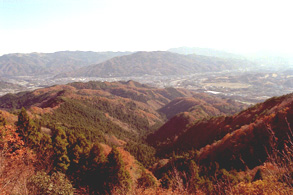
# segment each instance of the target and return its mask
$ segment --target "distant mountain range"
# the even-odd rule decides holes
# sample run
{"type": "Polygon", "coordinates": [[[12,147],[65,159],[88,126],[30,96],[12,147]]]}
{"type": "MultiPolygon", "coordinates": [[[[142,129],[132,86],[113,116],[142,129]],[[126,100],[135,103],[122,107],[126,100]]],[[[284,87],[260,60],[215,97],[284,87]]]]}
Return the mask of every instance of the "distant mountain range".
{"type": "Polygon", "coordinates": [[[252,53],[240,54],[232,53],[220,50],[213,49],[209,48],[189,47],[180,47],[176,48],[172,48],[168,50],[168,51],[180,54],[188,55],[193,54],[207,56],[223,58],[228,58],[237,59],[248,60],[255,63],[256,64],[258,64],[258,68],[264,69],[263,68],[271,70],[272,68],[277,70],[280,69],[289,68],[293,68],[293,57],[289,55],[277,53],[262,51],[252,53]]]}
{"type": "Polygon", "coordinates": [[[59,73],[75,70],[81,67],[102,62],[114,57],[124,55],[130,54],[130,52],[108,52],[74,51],[59,51],[61,52],[49,53],[39,53],[19,54],[19,53],[0,56],[0,76],[31,76],[48,74],[51,75],[55,75],[59,73]]]}
{"type": "Polygon", "coordinates": [[[137,52],[132,54],[113,58],[102,63],[81,68],[80,69],[63,74],[58,75],[58,77],[112,77],[133,76],[156,75],[185,75],[193,73],[206,72],[217,72],[227,70],[243,69],[248,67],[252,67],[254,64],[246,60],[231,59],[227,59],[197,55],[183,55],[175,53],[163,51],[155,51],[153,52],[137,52]]]}
{"type": "Polygon", "coordinates": [[[172,48],[167,51],[186,55],[192,54],[208,56],[212,57],[227,58],[244,59],[245,59],[243,56],[232,53],[227,52],[219,50],[207,48],[191,47],[180,47],[176,48],[172,48]]]}
{"type": "Polygon", "coordinates": [[[245,57],[235,54],[208,48],[197,48],[182,47],[178,48],[173,48],[166,51],[159,51],[147,52],[143,51],[137,52],[110,52],[74,51],[63,51],[52,53],[37,53],[21,54],[19,53],[0,56],[0,76],[25,76],[48,75],[60,77],[122,77],[129,76],[158,75],[183,75],[201,72],[218,72],[220,71],[253,68],[265,66],[276,67],[276,68],[285,67],[289,64],[289,61],[280,57],[274,57],[270,58],[261,56],[249,56],[245,57]]]}
{"type": "Polygon", "coordinates": [[[208,53],[200,53],[188,55],[184,55],[176,53],[163,51],[145,52],[143,51],[134,53],[128,52],[106,52],[62,51],[61,52],[49,53],[10,54],[4,55],[0,57],[0,76],[24,76],[57,75],[57,78],[64,77],[120,77],[129,76],[158,75],[184,75],[192,73],[205,72],[216,72],[226,70],[231,70],[250,67],[254,66],[254,64],[246,60],[233,58],[220,58],[214,56],[222,56],[220,55],[208,55],[208,53]]]}

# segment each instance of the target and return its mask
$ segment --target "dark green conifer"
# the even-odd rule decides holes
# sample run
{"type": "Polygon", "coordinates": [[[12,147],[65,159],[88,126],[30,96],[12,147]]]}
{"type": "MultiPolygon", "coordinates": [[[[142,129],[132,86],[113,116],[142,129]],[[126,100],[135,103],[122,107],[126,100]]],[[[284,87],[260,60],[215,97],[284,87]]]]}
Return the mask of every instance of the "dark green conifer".
{"type": "Polygon", "coordinates": [[[18,116],[17,127],[18,131],[22,137],[27,137],[29,133],[29,129],[31,128],[31,122],[29,117],[27,113],[25,108],[23,106],[18,116]]]}
{"type": "Polygon", "coordinates": [[[53,143],[54,157],[54,168],[57,172],[58,171],[65,173],[67,170],[70,164],[70,161],[68,157],[67,148],[68,143],[66,134],[63,129],[59,128],[58,128],[54,130],[53,139],[52,138],[53,143]]]}
{"type": "Polygon", "coordinates": [[[97,141],[96,143],[94,143],[90,151],[90,153],[88,159],[88,168],[86,176],[86,182],[89,186],[90,192],[90,194],[104,194],[106,189],[106,176],[107,170],[105,169],[105,165],[106,159],[104,154],[103,153],[103,149],[97,141]]]}
{"type": "Polygon", "coordinates": [[[120,189],[124,191],[130,189],[131,181],[130,175],[128,171],[125,169],[125,165],[119,152],[116,147],[113,147],[113,148],[109,155],[108,154],[108,159],[107,165],[109,173],[108,181],[110,189],[120,189]]]}

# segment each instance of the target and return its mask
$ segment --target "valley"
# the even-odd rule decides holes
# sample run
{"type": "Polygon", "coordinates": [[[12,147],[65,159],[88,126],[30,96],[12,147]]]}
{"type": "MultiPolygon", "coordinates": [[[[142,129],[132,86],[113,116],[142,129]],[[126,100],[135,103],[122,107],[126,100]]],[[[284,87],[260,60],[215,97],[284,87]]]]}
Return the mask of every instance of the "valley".
{"type": "Polygon", "coordinates": [[[228,59],[220,57],[232,55],[215,51],[216,56],[186,55],[162,52],[110,53],[58,52],[51,55],[61,55],[60,59],[48,56],[52,54],[28,54],[21,60],[22,55],[12,55],[3,59],[8,68],[0,65],[1,82],[0,86],[0,150],[9,154],[0,157],[4,163],[1,168],[0,185],[7,194],[26,190],[35,194],[49,190],[53,184],[55,192],[69,194],[241,194],[277,191],[281,190],[284,194],[292,192],[292,137],[293,72],[289,65],[276,68],[264,67],[237,56],[228,59]],[[24,67],[20,72],[13,70],[15,60],[24,67]],[[27,182],[27,190],[13,178],[19,174],[21,182],[27,182]],[[85,63],[87,58],[102,61],[93,62],[85,63]],[[278,190],[274,186],[281,186],[278,190]],[[57,69],[60,62],[61,68],[57,69]]]}
{"type": "Polygon", "coordinates": [[[68,51],[48,53],[12,54],[0,56],[0,76],[1,80],[11,84],[9,88],[5,87],[0,88],[0,95],[28,90],[32,90],[44,87],[75,82],[102,81],[127,81],[131,80],[155,87],[163,88],[168,87],[183,88],[199,92],[207,93],[233,99],[244,103],[251,104],[263,101],[271,97],[287,94],[293,91],[293,70],[291,61],[278,57],[265,58],[265,57],[254,58],[231,54],[226,52],[209,49],[193,48],[173,48],[168,51],[136,52],[96,52],[68,51]]]}
{"type": "Polygon", "coordinates": [[[149,0],[135,1],[101,0],[69,1],[3,0],[0,5],[0,189],[0,195],[293,195],[293,29],[291,24],[293,16],[291,1],[161,1],[149,0]]]}
{"type": "Polygon", "coordinates": [[[90,81],[88,82],[76,82],[63,85],[57,85],[0,97],[0,128],[1,132],[0,149],[10,154],[1,158],[4,162],[2,169],[4,173],[0,179],[0,185],[7,183],[4,190],[18,190],[13,186],[20,186],[13,181],[14,174],[20,175],[22,181],[27,181],[30,192],[36,189],[45,190],[51,185],[40,182],[37,178],[44,178],[50,182],[56,181],[54,190],[80,194],[128,194],[123,191],[140,194],[179,194],[183,191],[189,194],[197,194],[199,189],[204,194],[216,194],[226,192],[236,194],[240,190],[246,192],[252,184],[251,190],[276,191],[275,186],[279,186],[284,194],[292,192],[292,133],[292,108],[293,98],[292,94],[272,98],[248,108],[246,104],[240,102],[206,93],[198,93],[184,88],[158,88],[132,81],[119,81],[112,82],[90,81]],[[262,173],[261,179],[257,179],[260,169],[262,173]],[[178,188],[178,180],[183,189],[178,188]],[[256,186],[260,181],[262,188],[256,186]],[[113,186],[120,187],[113,191],[113,186]],[[25,164],[28,160],[32,164],[25,164]],[[62,187],[58,187],[59,182],[62,187]]]}
{"type": "Polygon", "coordinates": [[[20,85],[21,87],[10,87],[8,92],[6,88],[0,88],[0,94],[3,95],[7,93],[13,93],[28,90],[34,90],[43,87],[74,82],[102,81],[106,81],[110,82],[115,81],[127,81],[132,80],[152,86],[161,88],[168,87],[183,88],[192,90],[196,92],[203,92],[216,95],[222,97],[230,98],[244,103],[251,104],[261,102],[271,97],[286,94],[293,92],[293,72],[284,70],[275,71],[263,70],[252,71],[246,70],[248,71],[229,71],[206,73],[201,73],[185,75],[179,75],[159,76],[151,75],[119,77],[75,77],[57,78],[51,75],[33,76],[25,76],[3,77],[1,79],[10,83],[20,85]]]}

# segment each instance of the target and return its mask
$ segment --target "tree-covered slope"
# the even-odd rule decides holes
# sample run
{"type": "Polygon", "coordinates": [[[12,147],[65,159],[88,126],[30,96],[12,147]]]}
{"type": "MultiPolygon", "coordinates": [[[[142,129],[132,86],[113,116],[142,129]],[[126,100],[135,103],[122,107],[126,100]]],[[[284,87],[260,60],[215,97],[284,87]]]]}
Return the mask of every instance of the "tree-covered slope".
{"type": "Polygon", "coordinates": [[[293,94],[289,94],[287,95],[270,99],[263,103],[258,104],[239,113],[232,116],[221,116],[208,119],[200,120],[186,128],[185,126],[180,130],[176,130],[181,133],[174,142],[163,148],[161,153],[176,151],[180,153],[190,150],[199,150],[198,156],[197,158],[198,162],[205,164],[215,161],[225,168],[243,168],[246,166],[253,167],[260,164],[265,161],[272,146],[270,145],[272,140],[276,141],[277,149],[281,149],[284,147],[284,143],[288,143],[288,139],[292,139],[293,134],[291,133],[293,117],[292,119],[293,101],[293,94]]]}

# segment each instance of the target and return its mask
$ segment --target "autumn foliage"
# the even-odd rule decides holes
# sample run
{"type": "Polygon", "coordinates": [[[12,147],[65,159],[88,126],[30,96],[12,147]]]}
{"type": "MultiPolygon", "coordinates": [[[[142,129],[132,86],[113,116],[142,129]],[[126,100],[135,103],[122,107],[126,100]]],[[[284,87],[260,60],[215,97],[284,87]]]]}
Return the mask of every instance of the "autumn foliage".
{"type": "Polygon", "coordinates": [[[0,160],[1,165],[0,170],[0,188],[1,194],[29,194],[27,190],[27,179],[33,174],[34,168],[33,164],[35,159],[35,157],[30,149],[26,147],[23,140],[19,136],[17,132],[15,127],[10,125],[0,127],[0,137],[1,135],[0,144],[0,149],[1,153],[0,160]]]}

